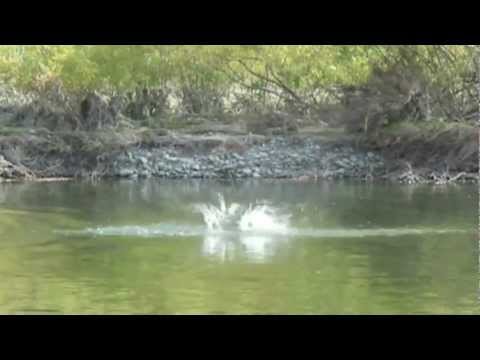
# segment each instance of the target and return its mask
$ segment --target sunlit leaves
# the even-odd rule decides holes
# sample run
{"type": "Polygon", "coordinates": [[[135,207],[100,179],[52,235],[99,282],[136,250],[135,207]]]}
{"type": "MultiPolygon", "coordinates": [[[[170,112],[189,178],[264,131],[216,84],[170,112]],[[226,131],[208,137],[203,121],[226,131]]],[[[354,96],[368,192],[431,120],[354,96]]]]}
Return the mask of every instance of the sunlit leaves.
{"type": "Polygon", "coordinates": [[[189,88],[227,92],[234,88],[243,87],[254,93],[262,93],[273,89],[275,93],[294,93],[300,96],[307,96],[321,88],[332,86],[362,84],[368,80],[373,68],[387,68],[394,65],[416,66],[428,83],[449,86],[461,81],[463,74],[472,67],[472,51],[469,46],[448,45],[393,46],[357,45],[277,45],[273,46],[219,45],[204,46],[200,45],[162,45],[152,46],[142,45],[60,46],[36,45],[32,46],[0,46],[0,78],[4,81],[10,81],[20,88],[29,90],[41,88],[44,84],[55,79],[61,82],[66,90],[77,91],[93,89],[115,91],[134,90],[137,86],[158,87],[189,88]]]}

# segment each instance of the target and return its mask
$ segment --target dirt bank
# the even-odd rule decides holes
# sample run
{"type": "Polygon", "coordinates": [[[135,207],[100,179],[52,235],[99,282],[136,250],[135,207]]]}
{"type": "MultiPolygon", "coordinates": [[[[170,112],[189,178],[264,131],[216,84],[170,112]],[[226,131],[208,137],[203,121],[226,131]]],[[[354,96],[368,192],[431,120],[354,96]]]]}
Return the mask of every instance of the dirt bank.
{"type": "Polygon", "coordinates": [[[435,137],[408,137],[406,133],[385,133],[373,140],[345,134],[341,129],[303,129],[286,135],[252,134],[237,126],[229,133],[227,125],[218,125],[210,128],[203,126],[202,131],[195,127],[188,129],[122,129],[91,132],[54,132],[43,129],[32,130],[8,129],[0,133],[0,178],[4,180],[28,180],[56,178],[87,178],[94,179],[112,177],[135,179],[145,177],[172,178],[279,178],[301,181],[311,179],[340,179],[349,178],[363,181],[384,180],[408,183],[423,182],[442,184],[455,181],[478,181],[478,138],[478,134],[465,129],[460,135],[451,130],[439,134],[435,137]]]}

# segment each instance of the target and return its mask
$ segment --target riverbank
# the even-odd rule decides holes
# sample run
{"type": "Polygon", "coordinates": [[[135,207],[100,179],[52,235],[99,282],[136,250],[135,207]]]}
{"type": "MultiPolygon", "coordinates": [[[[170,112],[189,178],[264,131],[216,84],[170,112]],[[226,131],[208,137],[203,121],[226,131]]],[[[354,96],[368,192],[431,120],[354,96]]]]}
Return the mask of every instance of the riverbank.
{"type": "MultiPolygon", "coordinates": [[[[353,179],[361,181],[392,181],[402,183],[424,183],[441,184],[478,181],[478,151],[469,153],[450,167],[448,161],[452,149],[435,149],[438,158],[422,157],[418,154],[428,154],[417,146],[405,151],[405,142],[370,142],[358,136],[350,136],[340,130],[324,129],[320,131],[302,130],[294,134],[278,135],[243,134],[237,129],[233,134],[213,128],[200,134],[189,131],[141,128],[98,131],[93,133],[81,132],[51,132],[44,129],[24,131],[12,130],[0,133],[0,178],[4,181],[48,181],[57,179],[144,178],[183,179],[244,179],[251,178],[290,179],[299,182],[318,179],[353,179]],[[439,161],[443,155],[445,162],[439,161]]],[[[387,138],[384,134],[381,139],[387,138]]]]}

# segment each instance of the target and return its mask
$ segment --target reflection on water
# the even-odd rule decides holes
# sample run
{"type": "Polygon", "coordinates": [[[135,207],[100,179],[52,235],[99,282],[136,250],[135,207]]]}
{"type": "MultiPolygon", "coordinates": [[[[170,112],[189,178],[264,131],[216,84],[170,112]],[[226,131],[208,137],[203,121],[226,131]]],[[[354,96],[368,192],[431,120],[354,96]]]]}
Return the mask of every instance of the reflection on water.
{"type": "Polygon", "coordinates": [[[0,184],[0,313],[253,313],[477,313],[478,265],[478,192],[476,186],[444,187],[442,191],[426,186],[400,186],[325,182],[297,184],[285,182],[247,182],[121,181],[94,185],[84,183],[0,184]]]}
{"type": "Polygon", "coordinates": [[[238,261],[242,259],[249,260],[255,262],[268,262],[275,254],[275,249],[281,242],[285,242],[286,240],[274,236],[274,235],[247,233],[238,234],[237,237],[223,235],[220,233],[206,233],[203,239],[202,248],[202,252],[204,256],[213,257],[223,262],[228,261],[238,261]]]}
{"type": "Polygon", "coordinates": [[[226,240],[219,234],[211,234],[205,236],[202,245],[202,252],[204,255],[214,257],[222,261],[226,261],[234,259],[235,247],[235,242],[226,240]]]}
{"type": "Polygon", "coordinates": [[[275,246],[282,240],[278,238],[276,239],[271,236],[253,234],[249,235],[248,234],[241,237],[240,241],[246,253],[247,257],[259,261],[263,261],[269,257],[273,257],[275,253],[275,246]]]}

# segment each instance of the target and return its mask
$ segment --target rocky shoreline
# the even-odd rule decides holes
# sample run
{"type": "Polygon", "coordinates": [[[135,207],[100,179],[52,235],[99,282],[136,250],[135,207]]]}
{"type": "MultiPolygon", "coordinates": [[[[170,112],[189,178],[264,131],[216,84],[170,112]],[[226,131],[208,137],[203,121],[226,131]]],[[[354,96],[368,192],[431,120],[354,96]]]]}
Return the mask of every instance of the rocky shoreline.
{"type": "Polygon", "coordinates": [[[297,181],[306,181],[320,179],[351,179],[363,181],[385,180],[403,183],[422,183],[445,184],[452,182],[478,181],[478,174],[457,171],[450,173],[436,169],[414,169],[408,164],[393,166],[392,161],[385,158],[379,153],[360,149],[347,142],[328,142],[314,137],[286,136],[229,136],[212,134],[207,136],[167,136],[151,145],[137,144],[97,156],[94,161],[83,161],[81,153],[74,158],[62,154],[51,154],[42,160],[33,158],[29,163],[15,164],[0,155],[0,181],[61,179],[70,178],[122,178],[135,179],[152,178],[175,179],[291,179],[297,181]]]}
{"type": "Polygon", "coordinates": [[[327,145],[319,143],[311,139],[300,140],[297,138],[275,137],[261,143],[246,147],[239,144],[221,145],[211,150],[202,153],[198,151],[187,151],[173,147],[165,149],[140,149],[128,151],[113,158],[112,167],[106,172],[111,176],[117,177],[140,178],[156,177],[173,179],[182,178],[230,179],[261,178],[279,179],[284,178],[363,178],[381,173],[384,163],[382,157],[371,152],[358,153],[349,145],[327,145]],[[232,147],[238,149],[228,149],[232,147]]]}

